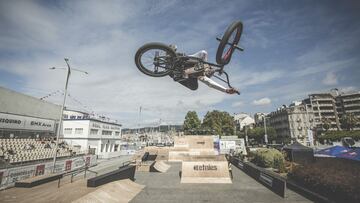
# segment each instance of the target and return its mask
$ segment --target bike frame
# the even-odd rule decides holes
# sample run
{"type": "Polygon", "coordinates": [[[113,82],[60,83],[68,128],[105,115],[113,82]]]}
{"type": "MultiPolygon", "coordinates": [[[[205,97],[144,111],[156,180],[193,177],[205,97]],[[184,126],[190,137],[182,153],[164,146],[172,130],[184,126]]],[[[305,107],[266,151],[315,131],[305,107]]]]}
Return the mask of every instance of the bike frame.
{"type": "MultiPolygon", "coordinates": [[[[222,69],[224,69],[224,65],[221,65],[213,63],[208,62],[196,57],[188,56],[184,55],[186,56],[177,56],[171,66],[172,66],[171,68],[167,68],[168,70],[175,71],[184,71],[184,70],[175,67],[179,67],[175,64],[182,63],[187,63],[185,62],[191,59],[197,61],[197,64],[206,64],[212,67],[213,68],[215,68],[215,73],[218,73],[219,76],[215,75],[213,75],[214,77],[227,84],[229,88],[233,88],[232,87],[230,83],[228,74],[222,69]],[[226,77],[226,80],[220,77],[223,73],[226,77]]],[[[156,59],[157,58],[153,59],[156,60],[156,59]]]]}

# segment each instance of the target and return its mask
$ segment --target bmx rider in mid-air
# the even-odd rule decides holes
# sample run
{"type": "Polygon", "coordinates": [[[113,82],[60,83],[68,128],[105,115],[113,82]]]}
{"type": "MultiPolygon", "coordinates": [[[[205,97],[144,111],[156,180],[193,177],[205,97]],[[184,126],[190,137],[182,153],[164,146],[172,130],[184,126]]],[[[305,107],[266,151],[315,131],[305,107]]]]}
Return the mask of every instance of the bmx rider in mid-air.
{"type": "MultiPolygon", "coordinates": [[[[198,89],[198,80],[202,82],[208,86],[215,89],[229,94],[233,94],[238,93],[239,95],[239,91],[232,87],[230,88],[226,88],[223,86],[217,83],[210,78],[215,72],[215,70],[210,66],[206,64],[203,64],[203,68],[192,67],[187,69],[182,74],[178,75],[174,74],[169,75],[176,81],[188,88],[192,90],[194,90],[198,89]]],[[[193,57],[194,57],[202,59],[203,61],[207,61],[208,55],[208,53],[204,50],[202,50],[196,53],[188,56],[193,57]]],[[[169,45],[170,49],[171,47],[176,53],[177,49],[177,46],[175,45],[169,45]]]]}

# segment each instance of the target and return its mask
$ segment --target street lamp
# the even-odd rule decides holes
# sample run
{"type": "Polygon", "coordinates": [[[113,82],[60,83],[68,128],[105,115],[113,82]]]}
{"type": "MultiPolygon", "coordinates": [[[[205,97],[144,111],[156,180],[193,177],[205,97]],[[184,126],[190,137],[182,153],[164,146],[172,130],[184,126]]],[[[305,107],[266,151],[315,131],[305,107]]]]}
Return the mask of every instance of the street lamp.
{"type": "Polygon", "coordinates": [[[264,132],[265,130],[264,139],[266,146],[268,142],[267,132],[266,123],[266,116],[264,116],[264,132]]]}
{"type": "Polygon", "coordinates": [[[55,149],[55,153],[53,161],[53,174],[55,171],[55,167],[57,155],[59,140],[60,132],[62,127],[63,115],[64,108],[66,100],[68,83],[71,73],[72,69],[73,70],[87,74],[88,74],[88,72],[77,69],[71,68],[68,62],[69,62],[69,60],[68,58],[64,58],[65,61],[67,65],[67,68],[61,68],[53,67],[49,68],[52,70],[57,69],[63,69],[67,70],[66,79],[64,90],[64,95],[63,102],[61,108],[61,112],[59,120],[59,124],[57,130],[57,136],[55,149]]]}

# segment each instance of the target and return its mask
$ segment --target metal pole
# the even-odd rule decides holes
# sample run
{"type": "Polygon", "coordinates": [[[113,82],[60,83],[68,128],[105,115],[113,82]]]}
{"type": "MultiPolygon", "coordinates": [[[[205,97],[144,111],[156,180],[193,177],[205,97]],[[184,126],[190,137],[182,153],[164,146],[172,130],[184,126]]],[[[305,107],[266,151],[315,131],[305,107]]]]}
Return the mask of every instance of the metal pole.
{"type": "Polygon", "coordinates": [[[265,136],[264,134],[265,144],[269,143],[268,142],[267,134],[266,121],[266,116],[264,116],[264,124],[265,136]]]}
{"type": "Polygon", "coordinates": [[[247,130],[247,126],[245,126],[245,146],[248,146],[248,139],[247,130]]]}
{"type": "Polygon", "coordinates": [[[53,173],[55,173],[55,168],[57,155],[59,140],[61,129],[62,128],[63,114],[65,103],[66,102],[67,90],[69,78],[71,74],[71,69],[67,58],[64,59],[67,65],[67,72],[65,85],[64,90],[64,95],[63,102],[61,108],[61,112],[60,116],[59,121],[57,132],[57,136],[55,149],[55,153],[53,161],[53,173]]]}

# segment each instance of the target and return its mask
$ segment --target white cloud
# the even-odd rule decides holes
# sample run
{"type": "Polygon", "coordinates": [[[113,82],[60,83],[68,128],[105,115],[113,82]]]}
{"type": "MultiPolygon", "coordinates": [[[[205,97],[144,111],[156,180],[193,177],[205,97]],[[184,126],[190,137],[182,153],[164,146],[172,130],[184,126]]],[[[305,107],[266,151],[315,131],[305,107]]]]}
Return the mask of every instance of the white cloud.
{"type": "Polygon", "coordinates": [[[252,103],[253,105],[260,106],[267,105],[271,103],[271,100],[267,97],[263,97],[265,98],[262,98],[258,100],[254,100],[252,103]]]}
{"type": "MultiPolygon", "coordinates": [[[[64,57],[69,57],[71,67],[89,71],[89,76],[74,71],[70,78],[68,91],[70,95],[99,114],[105,115],[118,120],[127,127],[137,125],[139,121],[138,112],[139,106],[143,106],[142,122],[151,122],[161,119],[168,122],[181,123],[186,113],[190,109],[200,112],[210,110],[215,105],[231,97],[201,84],[197,91],[192,91],[173,81],[170,77],[156,78],[149,77],[139,72],[134,63],[134,54],[141,45],[149,39],[167,42],[169,35],[176,41],[190,41],[188,40],[178,40],[184,37],[198,39],[191,42],[195,48],[206,42],[198,37],[200,32],[178,33],[175,38],[170,33],[174,31],[153,29],[157,24],[152,25],[146,33],[138,30],[143,26],[142,22],[132,23],[134,16],[142,14],[146,6],[136,3],[103,4],[97,1],[82,1],[61,3],[61,9],[55,7],[46,7],[35,2],[27,1],[2,4],[2,11],[3,21],[11,25],[8,32],[0,31],[0,43],[0,50],[9,50],[19,53],[26,51],[27,57],[21,57],[15,60],[5,58],[1,59],[0,70],[8,72],[24,79],[21,85],[23,92],[40,98],[52,92],[63,89],[65,77],[65,70],[48,70],[51,66],[65,67],[64,57]]],[[[201,17],[196,20],[194,28],[203,30],[211,23],[201,17]]],[[[67,98],[67,106],[84,110],[82,105],[67,98]]],[[[62,95],[56,95],[46,100],[61,104],[62,95]]],[[[166,11],[172,4],[166,4],[162,12],[166,11]]],[[[146,13],[146,15],[158,15],[154,11],[146,13]]],[[[159,6],[155,10],[159,11],[159,6]]],[[[212,28],[213,32],[217,29],[212,28]]]]}
{"type": "Polygon", "coordinates": [[[334,85],[338,84],[338,82],[337,75],[333,72],[328,72],[323,80],[322,79],[323,84],[328,85],[334,85]]]}
{"type": "Polygon", "coordinates": [[[238,101],[233,103],[232,102],[232,107],[240,107],[244,105],[244,102],[240,101],[238,101]]]}

